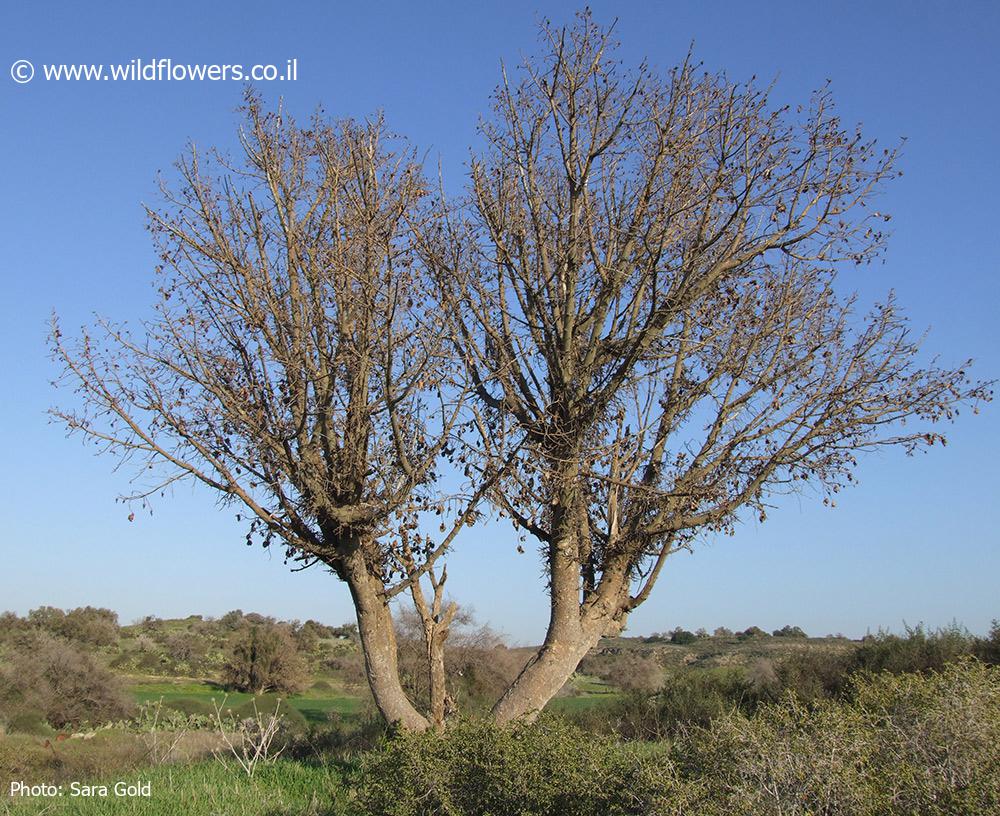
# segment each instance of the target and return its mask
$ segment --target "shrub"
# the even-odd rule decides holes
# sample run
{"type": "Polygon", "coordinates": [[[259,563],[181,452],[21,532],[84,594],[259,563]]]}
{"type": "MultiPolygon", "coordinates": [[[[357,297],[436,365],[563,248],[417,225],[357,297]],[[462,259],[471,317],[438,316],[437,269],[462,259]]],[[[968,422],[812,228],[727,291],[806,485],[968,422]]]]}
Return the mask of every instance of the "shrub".
{"type": "Polygon", "coordinates": [[[82,643],[95,646],[110,646],[117,642],[119,635],[119,626],[117,613],[107,609],[90,607],[90,606],[71,610],[67,612],[63,621],[61,634],[69,639],[82,643]]]}
{"type": "MultiPolygon", "coordinates": [[[[756,707],[757,699],[752,685],[739,668],[710,670],[692,670],[678,672],[665,683],[655,698],[651,713],[657,724],[656,738],[664,734],[671,735],[677,733],[681,726],[698,725],[707,725],[711,720],[735,709],[751,711],[756,707]]],[[[654,732],[647,732],[646,738],[654,737],[654,732]]],[[[634,736],[643,736],[640,732],[634,736]]]]}
{"type": "Polygon", "coordinates": [[[330,635],[335,638],[359,642],[360,638],[357,624],[352,622],[343,624],[339,626],[330,628],[330,635]]]}
{"type": "Polygon", "coordinates": [[[228,612],[218,619],[218,623],[220,627],[226,630],[233,631],[241,627],[243,623],[244,615],[242,610],[239,609],[228,612]]]}
{"type": "Polygon", "coordinates": [[[975,640],[966,630],[956,624],[936,630],[927,630],[919,623],[916,627],[906,627],[905,637],[881,631],[875,635],[866,637],[854,655],[853,669],[875,672],[886,671],[894,673],[941,670],[946,664],[974,652],[975,640]]]}
{"type": "Polygon", "coordinates": [[[977,657],[982,661],[994,664],[1000,664],[1000,620],[995,619],[992,623],[991,631],[987,637],[977,639],[974,646],[974,650],[977,657]]]}
{"type": "Polygon", "coordinates": [[[745,630],[736,634],[738,640],[743,641],[751,639],[763,638],[768,636],[766,632],[757,626],[750,626],[745,630]]]}
{"type": "Polygon", "coordinates": [[[802,701],[808,703],[825,698],[839,696],[848,685],[848,673],[852,667],[854,655],[827,649],[809,649],[784,658],[776,667],[779,688],[793,693],[802,701]]]}
{"type": "Polygon", "coordinates": [[[87,606],[64,612],[60,609],[52,607],[40,607],[29,612],[27,618],[28,623],[34,628],[81,643],[93,646],[108,646],[117,642],[119,634],[118,616],[112,610],[87,606]]]}
{"type": "Polygon", "coordinates": [[[623,694],[607,706],[595,707],[575,713],[572,720],[594,733],[611,733],[628,740],[657,741],[667,739],[691,725],[706,725],[714,719],[736,708],[751,712],[760,702],[760,695],[741,669],[735,667],[708,670],[702,669],[687,669],[678,671],[669,676],[656,693],[633,691],[623,694]]]}
{"type": "Polygon", "coordinates": [[[196,669],[204,662],[208,649],[208,645],[205,638],[190,632],[181,632],[167,636],[164,644],[168,657],[176,663],[183,664],[196,669]]]}
{"type": "Polygon", "coordinates": [[[347,685],[360,685],[365,683],[366,677],[363,654],[357,650],[351,650],[337,653],[328,659],[324,664],[326,668],[347,685]]]}
{"type": "Polygon", "coordinates": [[[606,660],[590,664],[595,668],[594,674],[610,684],[625,691],[655,691],[663,684],[663,669],[654,657],[633,651],[629,651],[606,660]]]}
{"type": "Polygon", "coordinates": [[[357,780],[359,800],[365,812],[395,816],[511,814],[538,816],[618,816],[656,812],[657,805],[667,798],[676,780],[670,762],[611,740],[594,737],[560,721],[547,718],[533,725],[498,726],[485,722],[460,721],[441,732],[403,733],[389,739],[377,750],[362,757],[357,780]]]}
{"type": "Polygon", "coordinates": [[[695,642],[698,638],[696,634],[678,627],[672,631],[670,638],[670,642],[679,645],[687,645],[695,642]]]}
{"type": "Polygon", "coordinates": [[[0,644],[13,642],[19,639],[31,630],[31,626],[26,620],[21,618],[13,612],[5,612],[0,615],[0,644]]]}
{"type": "Polygon", "coordinates": [[[763,706],[753,718],[735,710],[713,720],[708,727],[693,729],[675,745],[675,755],[687,780],[688,811],[711,816],[724,814],[872,816],[876,814],[985,814],[1000,811],[1000,668],[965,660],[950,664],[941,672],[855,676],[848,701],[821,700],[807,707],[790,694],[777,703],[763,706]]]}
{"type": "Polygon", "coordinates": [[[864,774],[872,754],[856,712],[852,718],[829,700],[809,709],[789,694],[780,704],[767,705],[752,718],[737,710],[722,713],[707,726],[687,732],[675,746],[676,757],[689,784],[689,794],[694,801],[691,812],[711,816],[729,813],[763,816],[827,814],[875,816],[868,808],[875,794],[875,781],[864,774]]]}
{"type": "Polygon", "coordinates": [[[257,694],[269,691],[292,693],[300,691],[307,686],[306,666],[299,653],[296,643],[285,628],[271,623],[262,623],[245,627],[238,631],[234,637],[228,658],[223,670],[223,679],[226,685],[236,690],[257,694]]]}
{"type": "Polygon", "coordinates": [[[38,632],[30,645],[12,650],[0,671],[0,709],[8,719],[29,712],[39,712],[50,725],[60,728],[88,723],[92,725],[127,717],[134,707],[119,679],[89,655],[73,644],[38,632]]]}
{"type": "MultiPolygon", "coordinates": [[[[526,658],[521,654],[505,647],[503,636],[487,625],[478,624],[471,609],[459,608],[450,626],[445,655],[445,666],[447,691],[452,703],[464,711],[488,709],[513,681],[523,667],[526,658]]],[[[395,617],[399,664],[404,687],[412,700],[420,707],[425,708],[429,705],[429,681],[427,670],[423,624],[414,609],[404,609],[395,617]]]]}

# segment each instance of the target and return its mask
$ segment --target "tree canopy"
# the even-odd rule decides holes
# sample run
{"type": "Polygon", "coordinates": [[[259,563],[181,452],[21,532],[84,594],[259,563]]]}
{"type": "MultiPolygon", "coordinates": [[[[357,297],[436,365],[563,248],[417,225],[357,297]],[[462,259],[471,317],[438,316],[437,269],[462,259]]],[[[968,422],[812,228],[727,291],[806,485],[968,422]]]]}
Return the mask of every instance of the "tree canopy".
{"type": "Polygon", "coordinates": [[[267,114],[251,95],[238,160],[190,151],[148,222],[160,252],[156,316],[135,332],[105,320],[70,343],[54,324],[52,351],[81,397],[78,407],[53,411],[68,426],[139,469],[133,499],[142,501],[178,479],[195,478],[241,509],[248,523],[247,542],[282,543],[290,560],[327,565],[351,590],[375,701],[388,719],[416,729],[428,725],[400,685],[390,600],[410,592],[425,635],[433,723],[444,719],[444,643],[455,608],[444,599],[445,570],[438,563],[462,527],[478,518],[481,499],[541,546],[551,604],[546,641],[493,708],[499,721],[535,716],[602,635],[621,631],[629,613],[648,597],[668,557],[708,532],[730,532],[744,511],[764,519],[777,494],[811,489],[828,501],[853,478],[858,454],[890,445],[912,451],[945,441],[935,424],[990,396],[989,385],[970,380],[967,361],[951,368],[927,361],[892,296],[863,309],[841,282],[843,271],[879,258],[889,217],[875,206],[875,196],[895,172],[898,154],[841,123],[826,87],[800,108],[772,103],[771,88],[704,71],[690,58],[666,74],[619,64],[612,35],[584,13],[568,29],[542,24],[540,54],[501,79],[462,196],[433,195],[414,151],[387,133],[380,116],[366,123],[314,121],[302,128],[281,109],[267,114]],[[461,496],[440,478],[450,462],[464,475],[461,496]],[[440,523],[440,536],[426,534],[428,518],[440,523]]]}

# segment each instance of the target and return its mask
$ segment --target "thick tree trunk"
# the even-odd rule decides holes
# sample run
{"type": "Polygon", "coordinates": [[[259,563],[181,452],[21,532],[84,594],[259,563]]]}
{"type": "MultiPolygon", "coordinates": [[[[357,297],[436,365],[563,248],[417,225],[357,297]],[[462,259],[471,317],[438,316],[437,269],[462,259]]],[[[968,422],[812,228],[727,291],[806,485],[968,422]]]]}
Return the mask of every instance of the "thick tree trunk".
{"type": "Polygon", "coordinates": [[[396,638],[390,610],[382,592],[383,586],[368,570],[359,548],[344,561],[344,572],[356,609],[360,639],[364,655],[367,678],[377,707],[387,722],[407,730],[423,731],[430,727],[427,719],[416,710],[403,689],[399,676],[396,638]]]}
{"type": "Polygon", "coordinates": [[[581,627],[573,637],[546,637],[544,644],[492,709],[492,716],[498,723],[507,723],[516,720],[533,721],[549,701],[556,695],[573,673],[587,652],[596,645],[602,634],[601,629],[587,630],[581,627]]]}
{"type": "MultiPolygon", "coordinates": [[[[600,587],[589,593],[585,603],[582,588],[580,540],[570,512],[556,510],[553,515],[553,529],[563,528],[565,534],[554,538],[549,550],[550,584],[550,622],[543,645],[492,709],[494,720],[503,723],[518,719],[532,721],[559,691],[577,668],[580,662],[606,632],[620,629],[628,583],[625,571],[616,566],[602,575],[600,587]]],[[[560,507],[572,507],[573,491],[566,491],[561,498],[560,507]]]]}
{"type": "MultiPolygon", "coordinates": [[[[578,536],[571,531],[553,540],[549,549],[550,585],[550,623],[542,646],[493,708],[492,715],[497,722],[508,722],[519,719],[533,720],[568,680],[588,651],[596,645],[608,623],[598,614],[583,614],[578,536]]],[[[570,516],[557,510],[554,514],[553,527],[573,528],[570,516]]]]}

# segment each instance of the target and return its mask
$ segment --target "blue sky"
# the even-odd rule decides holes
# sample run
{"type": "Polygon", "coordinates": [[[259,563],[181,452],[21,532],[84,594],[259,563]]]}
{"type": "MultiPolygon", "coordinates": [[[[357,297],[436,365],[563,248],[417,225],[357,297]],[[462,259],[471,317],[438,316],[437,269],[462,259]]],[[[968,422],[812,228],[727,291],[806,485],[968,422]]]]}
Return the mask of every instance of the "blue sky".
{"type": "MultiPolygon", "coordinates": [[[[298,81],[257,86],[270,102],[282,95],[292,111],[305,116],[321,103],[331,116],[363,116],[382,108],[390,125],[442,163],[450,189],[457,190],[502,58],[509,64],[535,48],[538,17],[570,22],[575,4],[515,1],[500,3],[100,3],[5,3],[0,14],[1,299],[0,340],[3,520],[0,526],[0,610],[90,604],[115,608],[126,621],[141,615],[220,614],[232,608],[338,623],[353,617],[347,590],[322,571],[290,575],[279,558],[243,546],[241,527],[202,490],[185,486],[133,524],[113,498],[125,487],[124,477],[47,421],[45,411],[56,399],[44,342],[49,313],[56,309],[69,329],[96,312],[123,319],[140,315],[152,300],[152,256],[139,204],[154,201],[156,172],[167,170],[189,140],[201,146],[234,146],[242,84],[229,82],[12,82],[11,63],[125,63],[134,58],[200,63],[278,63],[298,59],[298,81]]],[[[797,103],[829,78],[843,119],[888,144],[906,136],[901,179],[888,186],[881,206],[895,216],[886,264],[851,274],[845,282],[871,299],[894,287],[916,329],[930,328],[926,349],[953,363],[974,355],[980,377],[1000,377],[999,304],[1000,93],[1000,7],[995,3],[598,3],[591,4],[599,22],[617,17],[622,59],[667,67],[682,59],[691,42],[709,70],[725,69],[733,78],[777,77],[774,101],[797,103]]],[[[911,458],[892,451],[862,461],[859,487],[843,495],[834,511],[809,498],[787,500],[766,524],[746,523],[733,538],[714,539],[669,564],[652,599],[631,618],[632,634],[668,628],[798,624],[816,635],[957,620],[980,632],[1000,613],[999,406],[988,406],[978,418],[962,414],[945,448],[911,458]]],[[[480,530],[461,541],[449,567],[455,596],[519,642],[536,642],[544,631],[546,603],[535,553],[517,555],[507,530],[480,530]]]]}

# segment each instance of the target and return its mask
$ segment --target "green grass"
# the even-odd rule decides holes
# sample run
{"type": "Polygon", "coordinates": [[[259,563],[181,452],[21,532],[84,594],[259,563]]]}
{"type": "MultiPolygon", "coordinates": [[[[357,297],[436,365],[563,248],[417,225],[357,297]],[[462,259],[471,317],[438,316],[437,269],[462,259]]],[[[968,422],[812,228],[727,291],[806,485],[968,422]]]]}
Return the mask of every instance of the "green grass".
{"type": "Polygon", "coordinates": [[[546,706],[546,710],[558,714],[571,714],[576,712],[598,708],[605,706],[619,697],[619,693],[612,692],[599,694],[562,697],[551,700],[546,706]]]}
{"type": "Polygon", "coordinates": [[[569,684],[573,691],[578,694],[609,694],[614,693],[618,690],[600,678],[582,674],[574,674],[570,680],[569,684]]]}
{"type": "Polygon", "coordinates": [[[546,710],[559,714],[572,714],[577,712],[601,707],[619,698],[620,691],[600,678],[583,674],[574,674],[567,683],[567,695],[554,698],[546,706],[546,710]]]}
{"type": "Polygon", "coordinates": [[[236,765],[223,765],[217,761],[175,766],[166,765],[135,772],[124,772],[103,782],[111,788],[117,781],[133,783],[137,780],[149,781],[150,798],[118,798],[110,791],[109,797],[71,797],[68,782],[61,798],[11,799],[4,790],[0,796],[0,816],[18,816],[30,814],[65,814],[69,816],[238,816],[333,816],[347,813],[348,795],[337,770],[281,760],[274,764],[259,767],[254,777],[249,780],[236,765]]]}
{"type": "MultiPolygon", "coordinates": [[[[164,682],[160,683],[145,683],[133,685],[131,690],[138,703],[155,702],[161,699],[166,703],[183,699],[192,699],[203,700],[210,703],[213,699],[220,705],[226,700],[227,707],[234,707],[252,699],[252,695],[238,692],[226,692],[211,684],[186,682],[176,683],[164,682]]],[[[358,714],[362,703],[358,697],[342,692],[335,691],[322,696],[309,692],[303,695],[294,695],[287,698],[288,704],[300,712],[309,722],[323,722],[331,711],[347,715],[358,714]]]]}

